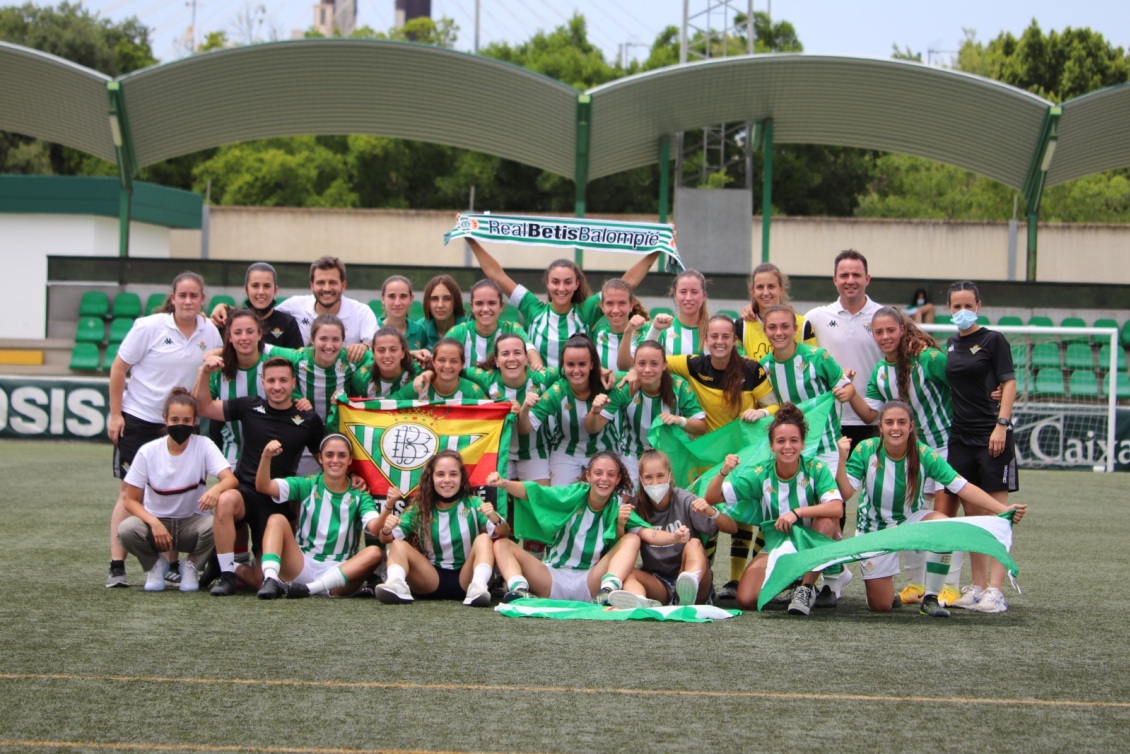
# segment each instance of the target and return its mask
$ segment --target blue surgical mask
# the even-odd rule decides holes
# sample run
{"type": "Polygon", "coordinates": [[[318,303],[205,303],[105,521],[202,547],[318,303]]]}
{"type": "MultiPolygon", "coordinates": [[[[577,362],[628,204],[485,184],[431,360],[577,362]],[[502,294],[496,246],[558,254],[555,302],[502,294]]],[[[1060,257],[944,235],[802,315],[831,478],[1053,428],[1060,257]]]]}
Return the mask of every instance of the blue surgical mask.
{"type": "Polygon", "coordinates": [[[952,315],[951,318],[952,323],[961,331],[967,330],[977,323],[978,319],[978,315],[975,311],[967,309],[962,309],[952,315]]]}

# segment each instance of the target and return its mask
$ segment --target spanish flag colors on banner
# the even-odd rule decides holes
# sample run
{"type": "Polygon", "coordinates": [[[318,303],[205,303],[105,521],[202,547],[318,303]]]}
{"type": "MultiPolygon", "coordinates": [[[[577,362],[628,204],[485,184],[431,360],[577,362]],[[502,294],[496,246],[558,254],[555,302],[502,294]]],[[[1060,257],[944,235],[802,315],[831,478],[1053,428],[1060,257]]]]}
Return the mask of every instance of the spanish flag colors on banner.
{"type": "MultiPolygon", "coordinates": [[[[348,400],[338,396],[335,405],[338,430],[351,440],[353,451],[352,470],[364,478],[373,497],[385,497],[390,486],[395,486],[406,496],[416,489],[423,467],[437,452],[447,449],[459,451],[466,467],[471,488],[482,488],[490,472],[497,471],[505,477],[509,458],[512,404],[481,401],[434,403],[380,399],[348,400]]],[[[503,512],[506,508],[501,492],[496,507],[503,512]]]]}

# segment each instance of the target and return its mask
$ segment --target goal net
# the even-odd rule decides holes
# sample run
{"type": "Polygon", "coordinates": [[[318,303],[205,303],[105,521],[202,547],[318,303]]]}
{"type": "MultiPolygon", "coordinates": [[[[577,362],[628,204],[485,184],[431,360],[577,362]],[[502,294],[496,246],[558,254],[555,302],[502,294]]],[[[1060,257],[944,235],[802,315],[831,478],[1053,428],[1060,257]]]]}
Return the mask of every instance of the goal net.
{"type": "MultiPolygon", "coordinates": [[[[1118,339],[1118,331],[1112,328],[1013,326],[992,325],[992,329],[1004,335],[1010,343],[1017,379],[1017,397],[1013,412],[1014,432],[1018,465],[1022,468],[1074,468],[1113,472],[1115,460],[1115,415],[1120,388],[1125,393],[1127,385],[1120,385],[1119,374],[1127,371],[1126,357],[1118,339]]],[[[953,325],[934,324],[921,326],[933,335],[943,349],[945,341],[957,331],[953,325]]]]}

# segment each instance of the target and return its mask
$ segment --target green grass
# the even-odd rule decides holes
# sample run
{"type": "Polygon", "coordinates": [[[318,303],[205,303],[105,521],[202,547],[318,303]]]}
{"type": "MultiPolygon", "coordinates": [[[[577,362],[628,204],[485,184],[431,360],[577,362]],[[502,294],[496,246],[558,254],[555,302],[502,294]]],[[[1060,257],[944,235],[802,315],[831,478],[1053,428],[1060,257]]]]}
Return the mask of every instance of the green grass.
{"type": "MultiPolygon", "coordinates": [[[[881,617],[866,611],[861,585],[853,582],[839,608],[799,620],[776,611],[709,625],[516,620],[454,604],[381,605],[370,599],[261,603],[248,596],[220,599],[201,594],[104,589],[109,511],[116,493],[107,445],[0,442],[6,490],[0,511],[0,750],[21,750],[104,750],[127,744],[196,751],[246,747],[267,750],[413,749],[497,751],[736,750],[889,751],[1123,751],[1130,714],[1130,656],[1125,645],[1130,607],[1122,558],[1130,530],[1124,510],[1126,475],[1024,471],[1018,500],[1032,505],[1013,547],[1024,595],[1006,592],[1012,609],[1001,616],[959,612],[949,621],[930,621],[908,608],[881,617]]],[[[139,586],[144,575],[131,559],[128,576],[139,586]]]]}

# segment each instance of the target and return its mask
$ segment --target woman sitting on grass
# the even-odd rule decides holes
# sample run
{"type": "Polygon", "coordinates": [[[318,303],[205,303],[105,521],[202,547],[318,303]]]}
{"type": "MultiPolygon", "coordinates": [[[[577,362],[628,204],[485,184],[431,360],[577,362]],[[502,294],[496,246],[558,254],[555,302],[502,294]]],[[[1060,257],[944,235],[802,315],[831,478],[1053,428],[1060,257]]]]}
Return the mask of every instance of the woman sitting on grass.
{"type": "Polygon", "coordinates": [[[323,471],[311,477],[270,478],[271,458],[281,453],[284,447],[276,440],[270,441],[263,450],[256,476],[256,490],[280,503],[297,500],[300,504],[296,534],[287,518],[280,513],[268,517],[263,536],[261,563],[264,579],[258,594],[259,599],[298,598],[314,594],[347,595],[356,591],[381,562],[383,554],[378,546],[366,546],[358,552],[358,538],[363,528],[375,536],[387,515],[379,513],[369,493],[352,488],[349,472],[352,452],[348,439],[341,434],[329,434],[321,440],[318,456],[323,471]]]}
{"type": "MultiPolygon", "coordinates": [[[[426,599],[459,599],[467,606],[486,607],[490,604],[489,580],[494,570],[492,535],[507,536],[510,531],[508,525],[492,505],[472,493],[461,456],[454,450],[442,450],[425,464],[413,502],[402,517],[389,516],[380,531],[381,542],[388,545],[387,579],[374,590],[377,599],[386,604],[402,604],[414,601],[414,595],[426,599]]],[[[390,489],[390,501],[399,494],[390,489]]]]}

